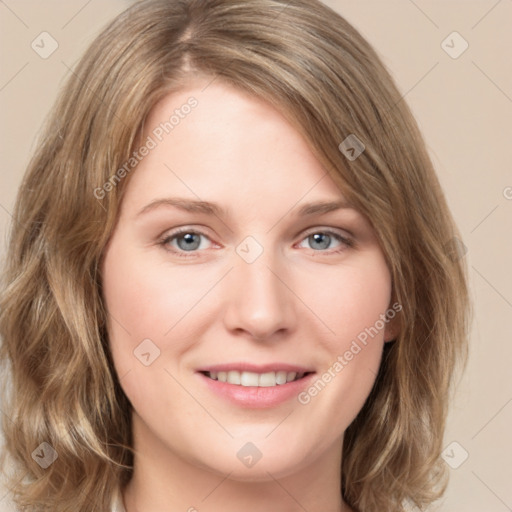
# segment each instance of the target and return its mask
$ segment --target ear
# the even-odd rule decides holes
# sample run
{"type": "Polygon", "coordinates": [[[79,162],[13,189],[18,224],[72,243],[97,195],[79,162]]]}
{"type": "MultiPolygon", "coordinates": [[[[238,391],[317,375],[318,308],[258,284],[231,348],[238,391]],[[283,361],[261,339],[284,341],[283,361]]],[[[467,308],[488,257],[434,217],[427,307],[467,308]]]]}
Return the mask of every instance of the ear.
{"type": "Polygon", "coordinates": [[[386,317],[387,321],[384,330],[384,341],[388,342],[396,340],[401,331],[401,316],[402,306],[396,300],[392,300],[386,312],[386,317]]]}
{"type": "Polygon", "coordinates": [[[387,342],[395,341],[399,335],[400,331],[399,319],[396,317],[388,322],[385,327],[384,334],[384,341],[387,342]]]}

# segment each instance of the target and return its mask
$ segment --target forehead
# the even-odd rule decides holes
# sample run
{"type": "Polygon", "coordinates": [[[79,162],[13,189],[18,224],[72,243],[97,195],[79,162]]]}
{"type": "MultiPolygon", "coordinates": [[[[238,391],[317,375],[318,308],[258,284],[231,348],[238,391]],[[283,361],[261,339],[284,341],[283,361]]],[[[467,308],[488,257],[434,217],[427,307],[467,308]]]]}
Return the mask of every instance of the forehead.
{"type": "Polygon", "coordinates": [[[300,133],[271,104],[218,81],[209,84],[199,83],[169,94],[154,106],[145,122],[142,143],[153,146],[141,160],[131,177],[125,199],[129,206],[137,208],[163,195],[187,197],[196,200],[210,200],[235,206],[251,207],[260,210],[273,204],[290,207],[307,197],[308,201],[342,199],[341,191],[314,155],[300,133]]]}

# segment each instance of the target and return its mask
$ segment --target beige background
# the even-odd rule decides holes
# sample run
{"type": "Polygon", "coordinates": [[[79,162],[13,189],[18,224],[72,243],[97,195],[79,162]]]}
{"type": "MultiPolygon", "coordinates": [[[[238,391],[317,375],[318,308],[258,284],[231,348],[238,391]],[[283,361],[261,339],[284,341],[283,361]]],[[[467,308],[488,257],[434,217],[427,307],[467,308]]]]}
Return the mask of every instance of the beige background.
{"type": "MultiPolygon", "coordinates": [[[[512,242],[512,179],[511,164],[512,128],[512,0],[435,1],[429,0],[326,0],[327,4],[337,10],[359,29],[375,47],[392,73],[418,120],[467,248],[475,313],[468,370],[460,382],[449,422],[445,443],[448,448],[446,459],[453,467],[461,462],[467,451],[469,457],[456,469],[451,469],[450,487],[438,510],[453,512],[498,512],[512,510],[512,440],[510,434],[512,419],[512,379],[509,367],[512,360],[512,330],[508,321],[512,314],[512,242]],[[470,46],[456,60],[446,53],[440,43],[456,30],[470,46]]],[[[0,104],[2,111],[0,193],[0,257],[4,258],[7,229],[17,189],[41,124],[61,85],[86,47],[104,24],[132,2],[118,0],[26,1],[0,0],[0,104]],[[58,42],[58,49],[46,59],[41,58],[30,45],[44,30],[58,42]]],[[[452,53],[462,48],[462,40],[450,36],[447,41],[452,53]]],[[[4,493],[0,490],[0,512],[11,511],[4,493]]]]}

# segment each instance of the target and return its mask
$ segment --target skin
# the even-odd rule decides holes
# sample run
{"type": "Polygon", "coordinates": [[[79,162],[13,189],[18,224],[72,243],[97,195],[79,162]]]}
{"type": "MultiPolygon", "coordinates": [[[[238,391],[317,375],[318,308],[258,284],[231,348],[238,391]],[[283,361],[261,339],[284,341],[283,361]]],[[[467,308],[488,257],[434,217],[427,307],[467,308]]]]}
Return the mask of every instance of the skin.
{"type": "Polygon", "coordinates": [[[296,130],[270,105],[217,81],[205,88],[202,82],[167,96],[154,107],[147,122],[144,139],[193,95],[200,103],[142,160],[128,182],[115,230],[105,250],[102,267],[104,295],[109,316],[110,347],[122,387],[133,405],[134,475],[123,496],[127,512],[210,511],[350,511],[340,498],[341,449],[344,431],[359,412],[372,387],[380,363],[383,344],[395,335],[390,321],[306,406],[294,397],[274,407],[253,409],[236,405],[213,393],[195,371],[201,366],[242,361],[259,364],[279,361],[311,367],[320,375],[327,371],[363,329],[374,325],[390,306],[392,280],[382,251],[370,222],[354,209],[342,209],[301,218],[295,212],[307,202],[342,200],[342,194],[296,130]],[[138,213],[153,201],[171,197],[214,202],[229,212],[224,216],[185,211],[166,204],[138,213]],[[235,248],[248,236],[253,236],[264,250],[252,264],[241,258],[235,248]],[[151,339],[161,354],[147,367],[133,353],[143,339],[151,339]],[[166,239],[179,227],[203,233],[199,247],[188,252],[182,238],[166,239]],[[256,445],[263,456],[253,467],[246,467],[235,455],[248,441],[256,445]],[[323,246],[309,236],[327,230],[352,239],[353,247],[332,238],[323,246]]]}

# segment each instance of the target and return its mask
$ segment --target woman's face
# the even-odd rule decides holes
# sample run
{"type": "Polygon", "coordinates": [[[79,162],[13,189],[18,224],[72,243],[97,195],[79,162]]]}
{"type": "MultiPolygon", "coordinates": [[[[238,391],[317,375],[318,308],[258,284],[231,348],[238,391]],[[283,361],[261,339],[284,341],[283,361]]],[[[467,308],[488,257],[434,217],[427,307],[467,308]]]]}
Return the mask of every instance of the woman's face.
{"type": "Polygon", "coordinates": [[[343,195],[294,128],[272,106],[216,81],[202,92],[200,86],[166,96],[153,110],[147,122],[143,142],[148,150],[139,151],[140,162],[125,190],[119,221],[105,253],[102,270],[112,355],[121,384],[133,406],[134,442],[139,451],[150,450],[171,462],[174,458],[242,480],[284,476],[322,461],[339,461],[343,433],[360,410],[375,380],[385,340],[393,339],[385,314],[391,306],[391,277],[371,224],[355,210],[343,205],[343,195]]]}

